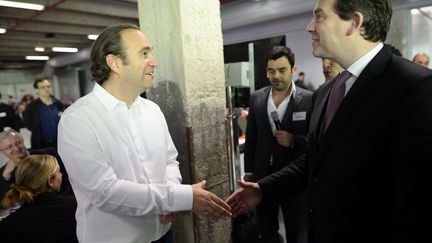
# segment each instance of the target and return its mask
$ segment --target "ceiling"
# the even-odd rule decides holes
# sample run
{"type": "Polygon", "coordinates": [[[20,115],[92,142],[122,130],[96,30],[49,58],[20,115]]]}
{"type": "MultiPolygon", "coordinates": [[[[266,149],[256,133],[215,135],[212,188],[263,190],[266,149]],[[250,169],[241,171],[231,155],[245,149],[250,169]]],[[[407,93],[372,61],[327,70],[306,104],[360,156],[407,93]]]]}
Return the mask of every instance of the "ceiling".
{"type": "MultiPolygon", "coordinates": [[[[51,48],[56,46],[82,48],[90,46],[93,42],[87,38],[87,34],[98,34],[107,26],[117,23],[126,22],[139,25],[137,5],[137,0],[14,0],[20,2],[42,4],[46,7],[41,11],[20,9],[0,6],[0,28],[8,29],[5,34],[0,34],[0,69],[19,68],[32,68],[43,67],[45,61],[25,61],[25,55],[48,55],[51,59],[59,57],[64,59],[66,54],[52,52],[51,48]],[[40,52],[34,51],[36,46],[44,47],[46,51],[40,52]]],[[[221,4],[222,29],[225,30],[259,22],[269,21],[271,19],[302,13],[306,11],[310,12],[316,0],[219,0],[221,4]],[[252,10],[256,14],[250,14],[252,10]]],[[[397,2],[431,2],[431,0],[393,0],[397,2]]]]}
{"type": "MultiPolygon", "coordinates": [[[[51,51],[51,47],[69,47],[80,48],[92,45],[92,40],[88,39],[86,35],[93,34],[98,34],[106,27],[113,24],[125,22],[139,25],[137,5],[137,0],[13,0],[19,2],[26,3],[41,4],[45,6],[45,9],[41,11],[15,8],[0,6],[0,27],[8,31],[4,34],[0,34],[0,69],[19,68],[34,68],[43,67],[45,61],[30,61],[25,59],[25,56],[36,56],[45,55],[51,58],[65,54],[51,51]],[[35,50],[36,46],[46,49],[40,53],[35,50]]],[[[221,4],[228,4],[238,0],[220,0],[221,4]]]]}

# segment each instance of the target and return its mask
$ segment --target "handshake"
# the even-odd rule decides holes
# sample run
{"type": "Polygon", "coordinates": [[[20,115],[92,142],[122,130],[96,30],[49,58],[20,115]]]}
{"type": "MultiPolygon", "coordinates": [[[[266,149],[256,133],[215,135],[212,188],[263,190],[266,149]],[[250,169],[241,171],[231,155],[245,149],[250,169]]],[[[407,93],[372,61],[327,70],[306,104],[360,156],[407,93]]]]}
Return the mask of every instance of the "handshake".
{"type": "Polygon", "coordinates": [[[199,215],[214,221],[235,217],[242,213],[246,212],[257,205],[262,199],[262,194],[258,184],[250,182],[244,182],[238,179],[237,183],[240,188],[236,190],[233,194],[228,197],[225,201],[218,197],[214,194],[204,189],[206,181],[204,180],[200,182],[192,185],[193,195],[193,206],[192,211],[199,215]]]}

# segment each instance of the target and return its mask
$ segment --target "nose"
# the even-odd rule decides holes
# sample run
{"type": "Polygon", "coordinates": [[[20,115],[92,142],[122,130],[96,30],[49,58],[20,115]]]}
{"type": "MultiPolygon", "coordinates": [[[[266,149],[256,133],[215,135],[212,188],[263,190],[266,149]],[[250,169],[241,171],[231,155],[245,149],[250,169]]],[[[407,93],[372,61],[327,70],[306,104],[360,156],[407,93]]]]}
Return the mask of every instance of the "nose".
{"type": "Polygon", "coordinates": [[[313,18],[308,24],[306,28],[307,31],[310,32],[314,32],[315,30],[315,23],[313,18]]]}
{"type": "Polygon", "coordinates": [[[152,55],[150,58],[149,65],[153,67],[157,67],[158,65],[158,63],[156,57],[152,55]]]}

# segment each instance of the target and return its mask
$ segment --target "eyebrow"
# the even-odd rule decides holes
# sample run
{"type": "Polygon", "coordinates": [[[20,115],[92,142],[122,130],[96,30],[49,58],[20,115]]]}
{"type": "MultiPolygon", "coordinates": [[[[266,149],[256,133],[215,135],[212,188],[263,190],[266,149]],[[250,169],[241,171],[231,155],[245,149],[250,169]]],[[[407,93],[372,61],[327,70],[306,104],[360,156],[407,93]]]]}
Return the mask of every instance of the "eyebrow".
{"type": "Polygon", "coordinates": [[[150,47],[146,46],[148,47],[144,47],[141,49],[140,50],[138,53],[143,53],[147,51],[150,51],[154,48],[150,47]]]}

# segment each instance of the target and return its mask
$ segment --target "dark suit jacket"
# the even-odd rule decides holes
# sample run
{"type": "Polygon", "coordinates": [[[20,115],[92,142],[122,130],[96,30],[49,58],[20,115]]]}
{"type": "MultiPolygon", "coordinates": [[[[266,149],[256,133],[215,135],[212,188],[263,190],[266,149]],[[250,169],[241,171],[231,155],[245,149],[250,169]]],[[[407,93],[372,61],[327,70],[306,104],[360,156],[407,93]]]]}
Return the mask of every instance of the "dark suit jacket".
{"type": "Polygon", "coordinates": [[[67,243],[78,242],[76,235],[76,226],[75,213],[77,205],[75,198],[71,196],[62,196],[46,192],[48,193],[42,193],[37,196],[32,204],[22,205],[17,211],[12,213],[0,222],[0,235],[3,242],[14,243],[12,242],[22,243],[26,242],[63,243],[67,243]]]}
{"type": "Polygon", "coordinates": [[[9,127],[16,130],[18,132],[21,126],[21,121],[20,117],[16,114],[14,109],[12,106],[2,103],[0,103],[0,132],[4,131],[4,127],[9,127]]]}
{"type": "Polygon", "coordinates": [[[432,71],[421,67],[401,58],[392,55],[388,48],[384,47],[362,72],[344,99],[326,133],[322,136],[320,126],[331,86],[334,81],[325,83],[314,93],[313,108],[310,124],[309,143],[310,147],[307,154],[279,172],[260,181],[259,184],[265,197],[274,199],[301,186],[306,175],[308,184],[309,230],[310,242],[328,243],[387,242],[397,243],[420,242],[432,242],[429,223],[431,208],[429,178],[429,166],[432,161],[432,71]]]}
{"type": "MultiPolygon", "coordinates": [[[[24,121],[27,128],[32,132],[31,137],[31,145],[32,149],[38,149],[42,147],[41,135],[40,126],[40,104],[43,102],[38,98],[28,105],[24,113],[24,121]]],[[[63,111],[65,109],[64,108],[63,104],[59,101],[53,98],[53,104],[58,107],[59,110],[63,111]]]]}
{"type": "Polygon", "coordinates": [[[307,123],[306,119],[303,120],[293,121],[293,113],[298,112],[306,112],[306,118],[309,118],[309,111],[312,100],[312,93],[296,86],[296,94],[294,98],[291,98],[284,116],[281,120],[281,128],[294,135],[294,146],[289,148],[279,145],[273,135],[269,121],[267,109],[267,104],[271,86],[267,86],[256,91],[251,95],[249,109],[249,113],[247,121],[245,149],[245,172],[252,172],[254,176],[254,180],[260,179],[269,174],[269,166],[271,155],[273,155],[273,171],[279,170],[299,156],[304,150],[306,146],[307,123]]]}

